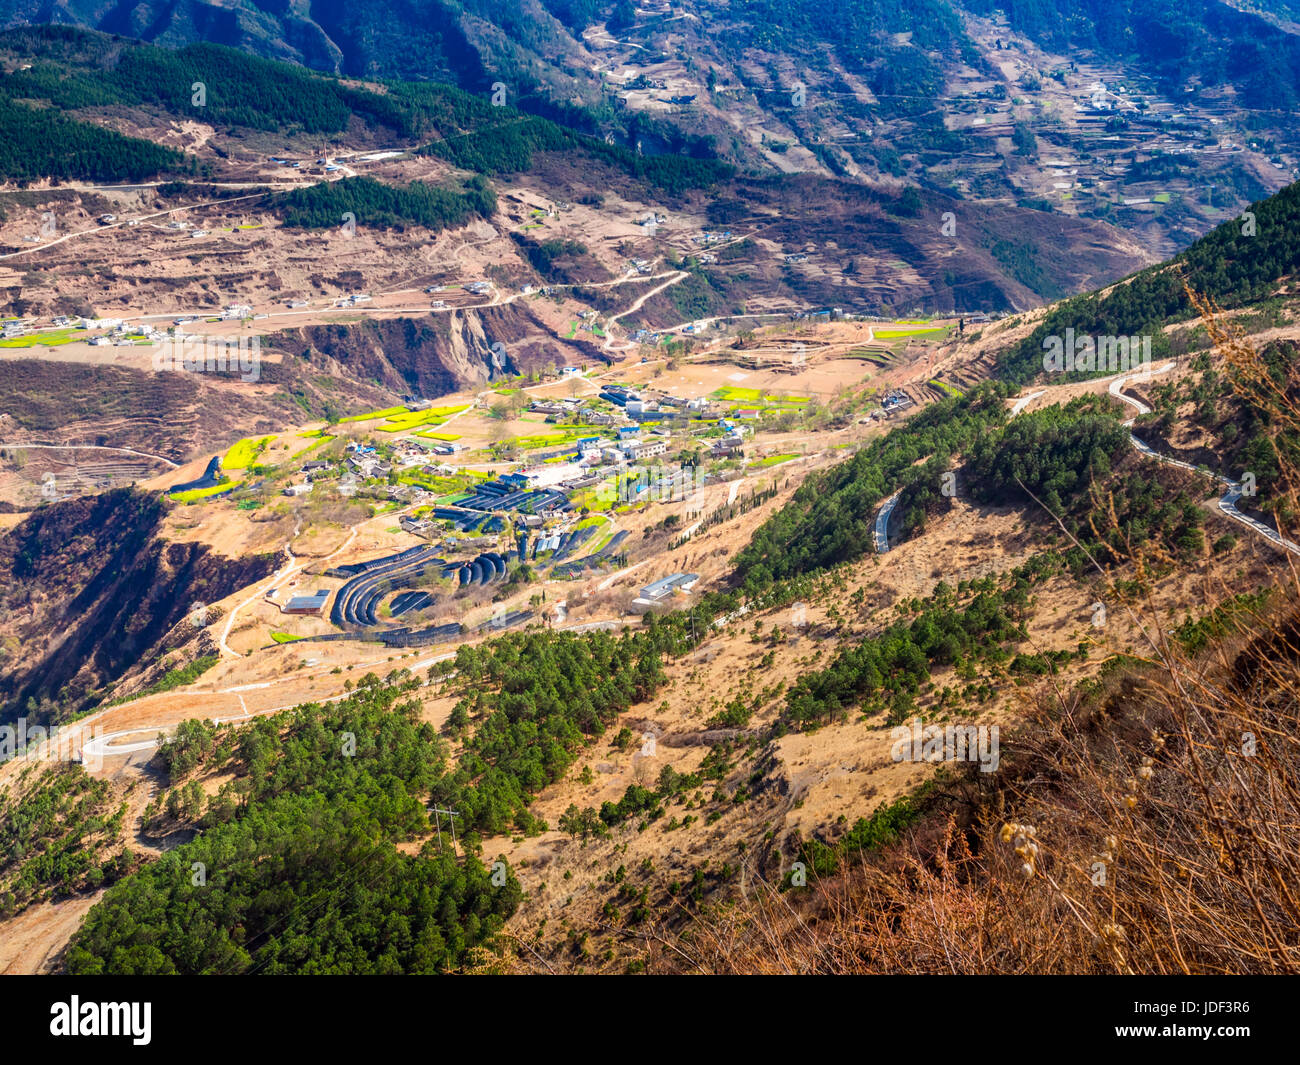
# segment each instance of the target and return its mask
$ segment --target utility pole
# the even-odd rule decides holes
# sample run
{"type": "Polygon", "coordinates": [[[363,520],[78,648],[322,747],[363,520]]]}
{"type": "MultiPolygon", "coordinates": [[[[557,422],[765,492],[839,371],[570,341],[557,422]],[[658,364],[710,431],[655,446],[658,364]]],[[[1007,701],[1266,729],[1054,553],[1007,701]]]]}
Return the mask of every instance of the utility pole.
{"type": "Polygon", "coordinates": [[[444,815],[448,816],[453,846],[453,855],[456,851],[455,820],[459,815],[458,812],[452,809],[434,806],[433,811],[435,814],[435,823],[439,845],[441,854],[442,844],[440,824],[440,816],[444,815]]]}

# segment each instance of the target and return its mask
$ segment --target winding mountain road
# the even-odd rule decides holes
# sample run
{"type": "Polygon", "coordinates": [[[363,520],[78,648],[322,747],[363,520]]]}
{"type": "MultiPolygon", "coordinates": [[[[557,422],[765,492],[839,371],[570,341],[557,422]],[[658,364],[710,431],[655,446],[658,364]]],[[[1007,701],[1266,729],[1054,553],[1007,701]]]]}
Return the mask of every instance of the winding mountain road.
{"type": "MultiPolygon", "coordinates": [[[[1228,518],[1243,525],[1282,549],[1300,556],[1300,545],[1283,537],[1274,529],[1237,509],[1236,504],[1245,495],[1243,484],[1189,463],[1160,454],[1129,430],[1130,441],[1140,453],[1158,462],[1190,471],[1213,479],[1226,488],[1218,503],[1218,509],[1228,518]]],[[[1172,369],[1175,364],[1171,362],[1153,371],[1112,380],[1108,393],[1136,410],[1137,414],[1122,424],[1129,429],[1138,416],[1151,413],[1151,408],[1134,397],[1125,394],[1122,390],[1130,381],[1145,380],[1172,369]]]]}
{"type": "Polygon", "coordinates": [[[9,448],[17,450],[28,450],[32,449],[47,450],[85,450],[104,451],[131,455],[163,463],[174,469],[179,468],[179,464],[162,456],[155,455],[128,448],[79,444],[48,444],[17,442],[0,442],[0,448],[9,448]]]}
{"type": "MultiPolygon", "coordinates": [[[[1173,369],[1177,363],[1170,361],[1156,369],[1115,378],[1108,386],[1108,394],[1133,408],[1137,413],[1122,423],[1129,431],[1130,442],[1141,454],[1158,462],[1210,477],[1224,486],[1225,490],[1218,502],[1218,509],[1226,517],[1242,525],[1286,551],[1300,555],[1300,545],[1283,537],[1274,529],[1237,509],[1236,504],[1245,495],[1243,484],[1183,461],[1160,454],[1130,431],[1137,417],[1151,413],[1151,408],[1138,399],[1125,393],[1123,389],[1128,383],[1148,380],[1173,369]]],[[[889,550],[886,532],[889,519],[899,499],[899,492],[886,499],[878,512],[875,523],[875,550],[881,555],[889,550]]],[[[1047,393],[1049,389],[1041,389],[1017,399],[1009,412],[1009,417],[1017,417],[1034,401],[1047,393]]]]}
{"type": "Polygon", "coordinates": [[[171,215],[183,211],[218,205],[223,205],[264,197],[265,191],[223,200],[212,200],[145,214],[113,223],[99,224],[82,230],[70,231],[61,236],[27,248],[0,255],[0,261],[33,254],[78,238],[91,236],[135,223],[139,224],[150,219],[171,215]]]}
{"type": "Polygon", "coordinates": [[[887,529],[889,521],[901,495],[901,490],[888,498],[882,506],[876,518],[874,532],[876,552],[880,554],[887,553],[889,549],[887,534],[887,529]]]}
{"type": "MultiPolygon", "coordinates": [[[[220,652],[224,655],[240,658],[244,656],[230,648],[227,641],[237,614],[244,608],[268,592],[278,588],[290,577],[305,566],[308,560],[294,563],[295,556],[291,547],[293,539],[297,536],[299,529],[295,528],[293,535],[285,545],[285,550],[289,557],[288,563],[272,574],[265,586],[259,583],[257,590],[234,606],[226,618],[218,643],[220,652]]],[[[362,526],[354,526],[343,544],[320,561],[327,562],[347,549],[355,539],[362,526]]]]}

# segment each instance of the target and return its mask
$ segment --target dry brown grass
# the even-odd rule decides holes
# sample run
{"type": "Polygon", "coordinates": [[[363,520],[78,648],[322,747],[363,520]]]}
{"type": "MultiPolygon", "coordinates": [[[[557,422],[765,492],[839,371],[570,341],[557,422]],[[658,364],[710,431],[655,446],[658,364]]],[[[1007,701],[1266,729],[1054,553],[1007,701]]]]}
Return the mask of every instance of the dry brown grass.
{"type": "MultiPolygon", "coordinates": [[[[661,970],[762,973],[1028,973],[1275,974],[1300,972],[1300,592],[1295,560],[1287,555],[1265,607],[1235,611],[1206,650],[1194,655],[1162,625],[1161,614],[1139,596],[1127,605],[1144,632],[1147,652],[1074,691],[1057,690],[1026,708],[1026,722],[1002,743],[1003,769],[990,781],[975,772],[947,779],[931,815],[889,851],[851,860],[851,867],[797,891],[750,879],[747,899],[712,907],[679,932],[660,928],[646,937],[648,965],[661,970]]],[[[1264,370],[1254,349],[1203,300],[1194,299],[1242,400],[1267,408],[1275,432],[1300,432],[1295,379],[1280,386],[1264,370]]],[[[1143,578],[1168,562],[1144,547],[1134,547],[1126,573],[1143,578]]],[[[1247,590],[1206,576],[1203,609],[1247,590]]],[[[1277,509],[1294,513],[1295,498],[1277,509]]]]}

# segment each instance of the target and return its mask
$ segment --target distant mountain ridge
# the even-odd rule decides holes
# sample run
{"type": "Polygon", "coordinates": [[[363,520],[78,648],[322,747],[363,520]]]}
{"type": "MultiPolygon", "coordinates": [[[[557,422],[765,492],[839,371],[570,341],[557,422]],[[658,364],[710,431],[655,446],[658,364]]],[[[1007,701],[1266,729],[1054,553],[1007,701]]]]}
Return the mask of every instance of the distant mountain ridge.
{"type": "Polygon", "coordinates": [[[1281,176],[1300,177],[1300,27],[1290,0],[1237,5],[1210,0],[793,0],[642,0],[222,0],[145,0],[131,4],[99,0],[0,0],[0,27],[47,23],[92,28],[172,48],[207,42],[345,77],[444,83],[486,98],[500,85],[510,106],[653,153],[701,154],[700,145],[735,165],[854,178],[903,179],[970,200],[1005,202],[1103,220],[1141,236],[1158,258],[1173,254],[1222,220],[1222,214],[1277,190],[1281,176]],[[806,86],[809,107],[793,101],[799,85],[806,86]]]}
{"type": "Polygon", "coordinates": [[[583,32],[598,24],[615,34],[633,34],[674,17],[745,29],[731,44],[800,48],[811,41],[830,46],[864,73],[876,68],[881,79],[925,77],[926,69],[955,61],[979,61],[964,19],[1002,15],[1008,26],[1046,48],[1084,48],[1143,59],[1158,78],[1177,81],[1192,73],[1206,84],[1237,84],[1253,107],[1288,107],[1300,98],[1300,41],[1290,3],[1255,4],[1252,10],[1210,0],[1045,0],[1009,4],[1001,0],[828,0],[753,0],[743,5],[723,5],[710,0],[637,7],[611,0],[246,0],[210,4],[199,0],[143,0],[133,3],[92,0],[0,0],[0,25],[51,23],[87,27],[170,46],[209,41],[339,74],[451,81],[466,87],[480,87],[484,78],[528,59],[561,68],[581,50],[583,32]]]}

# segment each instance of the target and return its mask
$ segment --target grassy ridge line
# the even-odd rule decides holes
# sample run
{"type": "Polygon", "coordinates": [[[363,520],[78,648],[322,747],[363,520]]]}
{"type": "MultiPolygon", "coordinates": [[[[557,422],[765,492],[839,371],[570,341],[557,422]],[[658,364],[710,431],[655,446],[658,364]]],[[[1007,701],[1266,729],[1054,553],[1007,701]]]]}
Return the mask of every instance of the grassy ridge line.
{"type": "MultiPolygon", "coordinates": [[[[1172,354],[1163,326],[1186,320],[1197,314],[1186,296],[1184,282],[1225,309],[1240,307],[1270,296],[1280,281],[1300,271],[1300,184],[1292,184],[1271,197],[1252,205],[1242,217],[1225,222],[1168,262],[1141,270],[1105,292],[1075,296],[1056,305],[1027,337],[998,356],[993,373],[1000,379],[1019,386],[1042,374],[1043,340],[1050,336],[1063,337],[1067,328],[1073,328],[1076,335],[1109,336],[1152,336],[1153,360],[1172,354]]],[[[1080,372],[1073,375],[1076,380],[1093,375],[1080,372]]]]}

